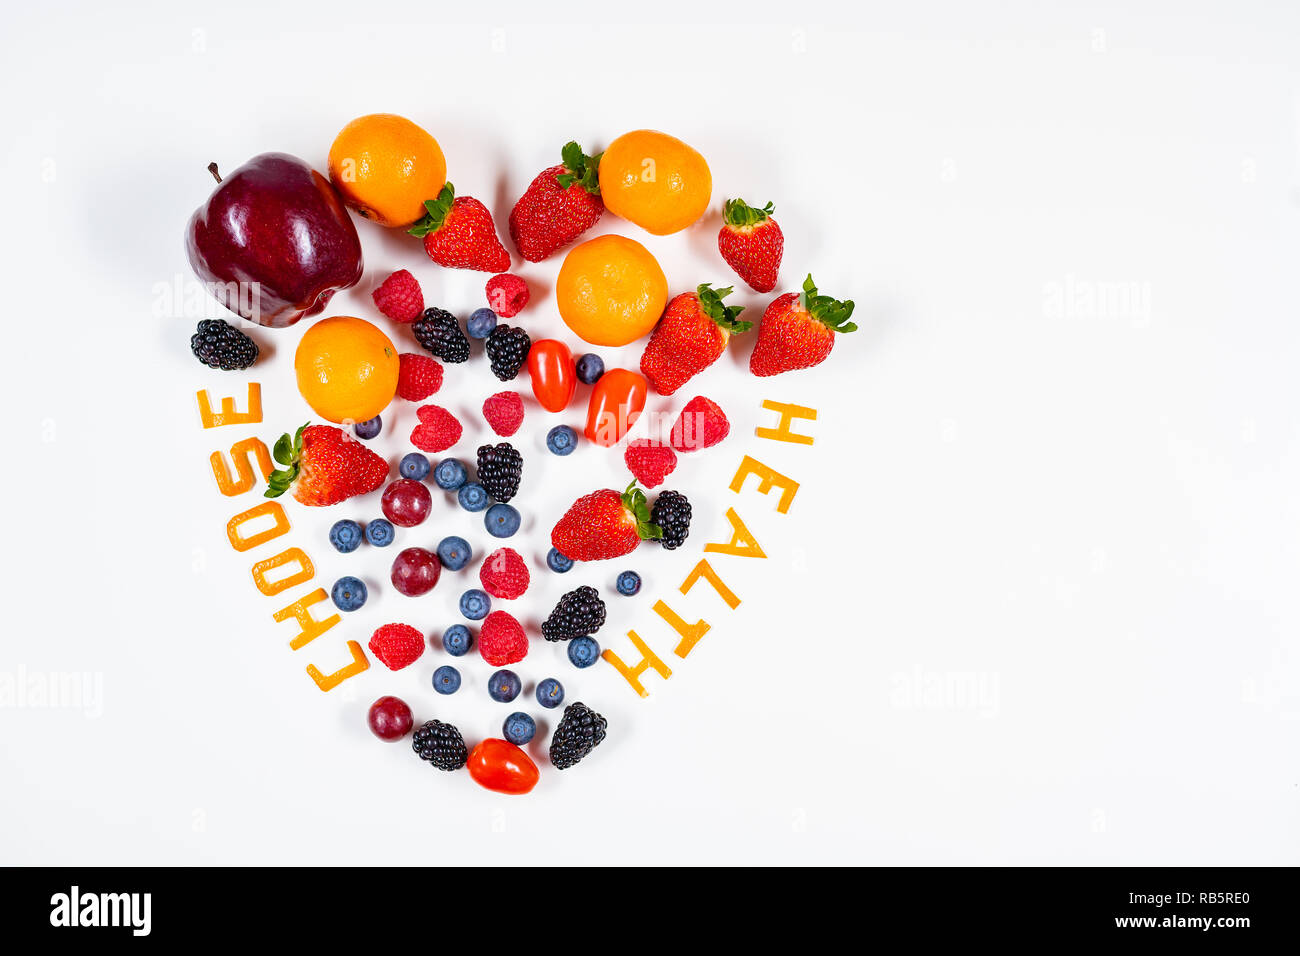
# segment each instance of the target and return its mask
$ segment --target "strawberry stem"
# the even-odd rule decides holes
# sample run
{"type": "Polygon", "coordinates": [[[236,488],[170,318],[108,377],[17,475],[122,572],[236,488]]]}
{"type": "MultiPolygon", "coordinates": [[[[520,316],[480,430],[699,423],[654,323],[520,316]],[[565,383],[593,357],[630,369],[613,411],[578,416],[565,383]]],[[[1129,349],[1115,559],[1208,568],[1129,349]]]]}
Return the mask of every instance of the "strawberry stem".
{"type": "Polygon", "coordinates": [[[715,290],[710,283],[702,283],[697,288],[697,296],[700,302],[702,311],[716,324],[727,332],[733,334],[740,334],[752,327],[752,323],[747,321],[738,321],[738,317],[744,310],[744,306],[725,306],[722,300],[735,290],[730,286],[715,290]]]}
{"type": "Polygon", "coordinates": [[[593,157],[586,155],[576,141],[571,141],[562,148],[562,161],[566,171],[555,178],[562,188],[566,189],[576,184],[592,195],[600,196],[598,173],[600,160],[603,154],[597,154],[593,157]]]}
{"type": "Polygon", "coordinates": [[[725,225],[741,228],[757,225],[767,220],[774,212],[773,202],[769,202],[762,208],[755,208],[746,204],[742,198],[725,201],[724,206],[723,217],[725,225]]]}
{"type": "Polygon", "coordinates": [[[423,237],[441,228],[453,206],[455,194],[452,182],[447,182],[442,188],[437,198],[432,200],[426,200],[423,204],[426,210],[426,215],[416,222],[407,232],[411,235],[417,237],[423,237]]]}
{"type": "Polygon", "coordinates": [[[273,457],[276,462],[287,467],[273,471],[268,480],[268,487],[264,494],[265,498],[276,498],[283,494],[299,475],[303,433],[310,423],[308,422],[299,428],[294,436],[284,433],[276,442],[273,449],[273,457]]]}
{"type": "Polygon", "coordinates": [[[651,540],[662,539],[663,531],[661,527],[651,521],[651,511],[644,492],[636,486],[638,482],[634,479],[621,495],[624,506],[632,513],[636,520],[638,537],[642,540],[651,540]]]}

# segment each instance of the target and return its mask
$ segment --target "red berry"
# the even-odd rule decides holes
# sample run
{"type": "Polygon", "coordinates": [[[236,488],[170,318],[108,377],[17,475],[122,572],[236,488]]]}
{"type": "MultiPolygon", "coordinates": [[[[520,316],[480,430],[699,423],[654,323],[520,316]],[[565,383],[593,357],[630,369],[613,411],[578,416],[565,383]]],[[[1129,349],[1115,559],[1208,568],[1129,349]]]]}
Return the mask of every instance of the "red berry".
{"type": "Polygon", "coordinates": [[[420,631],[410,625],[399,623],[391,623],[380,627],[373,634],[368,645],[371,653],[387,667],[395,672],[408,666],[420,657],[424,649],[425,641],[420,631]]]}
{"type": "Polygon", "coordinates": [[[417,414],[421,424],[417,425],[411,435],[411,441],[417,448],[428,453],[435,453],[447,450],[459,441],[463,430],[460,421],[444,408],[433,404],[419,407],[417,414]]]}
{"type": "Polygon", "coordinates": [[[771,202],[761,209],[748,206],[743,200],[735,199],[724,202],[723,225],[718,236],[719,251],[724,259],[751,288],[758,292],[769,292],[776,286],[783,253],[783,235],[779,226],[771,216],[774,207],[771,202]]]}
{"type": "Polygon", "coordinates": [[[511,263],[510,256],[498,239],[490,211],[479,201],[470,197],[456,197],[451,183],[446,183],[436,200],[425,201],[427,215],[407,232],[423,238],[425,251],[433,261],[448,268],[463,268],[498,273],[507,270],[511,263]]]}
{"type": "Polygon", "coordinates": [[[432,504],[431,492],[422,482],[406,478],[401,478],[388,485],[381,498],[381,507],[384,514],[392,523],[401,527],[413,527],[422,523],[429,515],[432,504]]]}
{"type": "Polygon", "coordinates": [[[488,664],[497,667],[505,666],[523,660],[528,652],[528,641],[523,628],[515,618],[505,611],[498,610],[491,613],[485,618],[480,629],[478,644],[481,655],[488,664]]]}
{"type": "Polygon", "coordinates": [[[492,277],[486,284],[486,295],[489,307],[500,317],[509,318],[518,314],[528,303],[530,295],[526,282],[520,277],[508,273],[504,273],[492,277]]]}
{"type": "Polygon", "coordinates": [[[424,309],[423,294],[418,282],[409,271],[403,269],[392,273],[372,292],[372,297],[379,311],[389,318],[400,323],[412,323],[421,315],[424,309]]]}
{"type": "Polygon", "coordinates": [[[433,589],[439,579],[441,571],[441,562],[435,553],[419,547],[411,547],[400,552],[394,560],[390,574],[390,579],[395,589],[400,593],[409,597],[416,597],[427,593],[433,589]]]}
{"type": "Polygon", "coordinates": [[[402,700],[394,696],[385,696],[376,700],[369,709],[368,716],[369,727],[376,736],[383,740],[390,742],[401,740],[413,727],[413,717],[409,706],[402,700]]]}
{"type": "Polygon", "coordinates": [[[503,391],[490,396],[483,404],[483,413],[487,422],[499,436],[506,437],[513,436],[522,424],[524,416],[524,408],[522,399],[517,392],[503,391]]]}
{"type": "Polygon", "coordinates": [[[415,353],[402,353],[399,357],[399,376],[396,395],[406,401],[419,402],[435,394],[441,387],[443,380],[443,369],[440,363],[431,357],[415,353]]]}
{"type": "Polygon", "coordinates": [[[629,442],[625,451],[625,461],[629,469],[639,482],[647,487],[656,487],[676,468],[677,458],[672,447],[647,439],[637,439],[629,442]]]}
{"type": "Polygon", "coordinates": [[[496,550],[486,557],[480,571],[480,580],[485,591],[493,597],[505,599],[516,599],[524,594],[530,584],[530,574],[527,566],[522,557],[511,548],[505,547],[496,550]]]}
{"type": "Polygon", "coordinates": [[[731,427],[723,410],[714,402],[702,396],[697,396],[685,405],[670,432],[670,444],[679,452],[688,452],[712,447],[726,438],[731,427]]]}

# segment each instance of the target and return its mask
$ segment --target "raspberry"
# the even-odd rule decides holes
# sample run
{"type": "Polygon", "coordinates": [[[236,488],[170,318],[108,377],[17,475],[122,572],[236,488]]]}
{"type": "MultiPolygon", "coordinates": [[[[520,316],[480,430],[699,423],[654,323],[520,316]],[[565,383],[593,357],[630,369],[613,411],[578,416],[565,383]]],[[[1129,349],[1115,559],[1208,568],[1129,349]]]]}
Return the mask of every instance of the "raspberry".
{"type": "Polygon", "coordinates": [[[517,392],[503,391],[490,396],[483,404],[483,413],[486,420],[496,433],[503,437],[509,437],[515,434],[523,422],[524,410],[522,398],[517,392]]]}
{"type": "Polygon", "coordinates": [[[515,316],[526,306],[530,297],[528,286],[522,278],[508,273],[492,276],[486,284],[486,295],[489,306],[499,317],[508,318],[515,316]]]}
{"type": "Polygon", "coordinates": [[[402,670],[420,657],[424,649],[425,641],[420,631],[410,625],[399,623],[391,623],[380,627],[373,634],[368,645],[371,653],[392,671],[402,670]]]}
{"type": "Polygon", "coordinates": [[[429,453],[435,453],[447,450],[459,441],[463,430],[460,422],[448,410],[436,405],[425,405],[416,410],[420,423],[411,433],[411,442],[422,451],[429,453]]]}
{"type": "Polygon", "coordinates": [[[413,323],[425,309],[422,291],[417,281],[409,271],[403,269],[392,273],[371,293],[376,306],[382,314],[399,323],[413,323]]]}
{"type": "Polygon", "coordinates": [[[553,736],[549,750],[550,760],[558,771],[573,766],[585,757],[605,739],[607,728],[606,719],[580,702],[576,702],[567,706],[553,736]]]}
{"type": "Polygon", "coordinates": [[[670,432],[670,442],[673,448],[680,452],[687,452],[712,447],[727,437],[730,429],[730,424],[723,410],[714,402],[702,396],[698,396],[686,404],[670,432]]]}
{"type": "Polygon", "coordinates": [[[485,618],[480,629],[478,644],[481,655],[488,664],[497,667],[505,666],[523,660],[528,652],[528,642],[524,630],[517,620],[507,612],[499,610],[491,613],[485,618]]]}
{"type": "Polygon", "coordinates": [[[480,571],[480,580],[485,591],[493,597],[510,600],[522,596],[528,588],[530,581],[530,575],[527,565],[519,554],[511,548],[505,547],[498,549],[486,557],[480,571]]]}
{"type": "Polygon", "coordinates": [[[439,391],[443,381],[443,367],[435,359],[416,353],[402,353],[399,357],[399,378],[396,392],[397,396],[407,401],[420,402],[439,391]]]}
{"type": "Polygon", "coordinates": [[[647,439],[636,439],[628,443],[624,457],[628,468],[640,483],[650,488],[657,486],[674,470],[677,464],[677,457],[672,447],[647,439]]]}

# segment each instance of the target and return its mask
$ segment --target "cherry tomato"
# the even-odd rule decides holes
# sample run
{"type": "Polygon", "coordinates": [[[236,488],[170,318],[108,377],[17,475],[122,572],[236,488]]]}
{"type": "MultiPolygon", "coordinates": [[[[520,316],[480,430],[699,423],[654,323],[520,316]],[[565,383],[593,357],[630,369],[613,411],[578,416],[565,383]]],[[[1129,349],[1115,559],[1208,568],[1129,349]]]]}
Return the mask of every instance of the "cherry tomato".
{"type": "Polygon", "coordinates": [[[599,445],[608,447],[619,441],[633,425],[645,407],[648,383],[641,374],[624,369],[611,369],[604,374],[593,387],[589,402],[586,427],[584,433],[589,440],[599,445]]]}
{"type": "Polygon", "coordinates": [[[484,788],[497,792],[509,794],[523,794],[529,792],[539,780],[539,769],[521,748],[503,739],[490,738],[482,741],[469,754],[467,765],[471,778],[484,788]]]}
{"type": "Polygon", "coordinates": [[[527,360],[533,391],[542,407],[551,412],[560,412],[567,407],[574,394],[577,383],[575,365],[568,347],[560,341],[547,339],[535,342],[531,345],[527,360]]]}

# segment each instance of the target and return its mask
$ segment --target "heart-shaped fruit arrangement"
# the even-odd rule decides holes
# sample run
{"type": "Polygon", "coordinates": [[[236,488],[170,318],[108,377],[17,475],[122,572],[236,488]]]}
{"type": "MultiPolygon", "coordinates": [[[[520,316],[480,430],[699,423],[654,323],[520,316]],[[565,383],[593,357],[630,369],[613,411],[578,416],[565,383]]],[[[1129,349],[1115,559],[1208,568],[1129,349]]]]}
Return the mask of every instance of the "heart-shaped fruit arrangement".
{"type": "MultiPolygon", "coordinates": [[[[606,368],[601,357],[556,339],[534,339],[517,318],[530,302],[525,278],[510,273],[511,259],[486,205],[451,186],[442,149],[430,134],[404,117],[378,113],[349,122],[330,147],[328,179],[292,155],[263,153],[223,178],[213,164],[218,186],[190,221],[186,236],[190,263],[221,303],[243,318],[274,329],[323,312],[333,294],[356,284],[363,275],[361,244],[349,212],[419,239],[428,258],[441,267],[492,273],[485,286],[486,304],[431,305],[410,270],[389,274],[372,292],[376,311],[423,351],[400,351],[389,333],[362,317],[319,318],[299,340],[294,365],[299,392],[321,420],[285,433],[275,444],[266,497],[288,494],[303,506],[326,508],[381,489],[382,518],[341,517],[330,530],[330,543],[341,553],[393,545],[399,530],[422,525],[434,508],[433,484],[465,511],[481,513],[486,534],[505,541],[520,531],[522,516],[510,503],[528,477],[515,437],[531,417],[520,394],[508,386],[482,403],[482,419],[500,439],[463,458],[452,455],[465,426],[446,406],[457,375],[483,375],[510,384],[525,372],[543,414],[561,414],[589,386],[584,429],[556,423],[546,431],[547,450],[568,457],[581,441],[620,450],[632,479],[625,488],[593,489],[541,523],[550,530],[545,573],[564,574],[577,563],[626,557],[647,543],[670,551],[688,538],[693,510],[686,493],[659,489],[675,470],[679,455],[709,448],[726,439],[730,426],[720,403],[699,395],[684,403],[666,441],[628,437],[652,392],[670,397],[714,364],[753,324],[725,301],[734,289],[704,282],[675,295],[654,256],[639,241],[613,233],[580,241],[607,211],[658,236],[678,232],[698,222],[712,200],[711,170],[699,152],[672,136],[646,129],[625,133],[594,157],[570,141],[556,164],[538,173],[508,215],[509,238],[524,262],[539,262],[566,250],[555,284],[555,306],[572,335],[588,345],[618,347],[646,338],[638,369],[606,368]],[[416,403],[417,421],[394,479],[385,460],[364,444],[382,432],[382,413],[395,401],[416,403]],[[483,360],[471,363],[471,340],[481,340],[483,360]]],[[[410,739],[418,757],[445,771],[467,768],[472,779],[490,790],[513,794],[529,792],[541,777],[525,747],[536,735],[536,719],[521,710],[508,715],[499,734],[469,748],[457,726],[432,718],[417,727],[409,705],[386,695],[370,705],[369,726],[384,741],[410,739]]],[[[510,667],[526,658],[531,640],[519,614],[493,605],[522,599],[534,574],[517,549],[502,544],[481,560],[478,585],[459,596],[465,621],[445,628],[438,643],[451,660],[476,650],[495,671],[487,688],[494,701],[514,702],[523,686],[510,667]]],[[[816,366],[829,356],[838,333],[851,332],[853,303],[821,295],[809,275],[801,289],[776,296],[759,320],[748,368],[758,377],[816,366]]],[[[724,262],[755,292],[776,289],[785,240],[770,203],[760,208],[732,198],[725,202],[717,246],[724,262]]],[[[606,621],[606,602],[595,588],[582,585],[565,593],[540,623],[541,638],[564,643],[574,667],[590,667],[602,654],[594,636],[606,621]]],[[[469,541],[449,535],[432,550],[412,546],[397,551],[387,574],[396,593],[423,596],[475,559],[469,541]]],[[[549,760],[557,771],[574,766],[606,738],[607,720],[582,702],[568,703],[550,741],[549,760]]],[[[243,370],[256,363],[260,348],[244,331],[218,318],[201,322],[190,343],[197,358],[212,369],[243,370]]],[[[428,650],[425,633],[405,622],[380,626],[368,640],[369,653],[393,672],[409,666],[428,650]]],[[[341,612],[364,606],[368,590],[360,578],[346,575],[335,583],[330,597],[341,612]]],[[[566,703],[562,682],[550,676],[536,684],[536,704],[547,710],[566,703]]],[[[461,673],[449,662],[432,674],[439,695],[459,692],[461,673]]],[[[637,594],[642,579],[630,569],[617,575],[616,594],[637,594]]]]}

